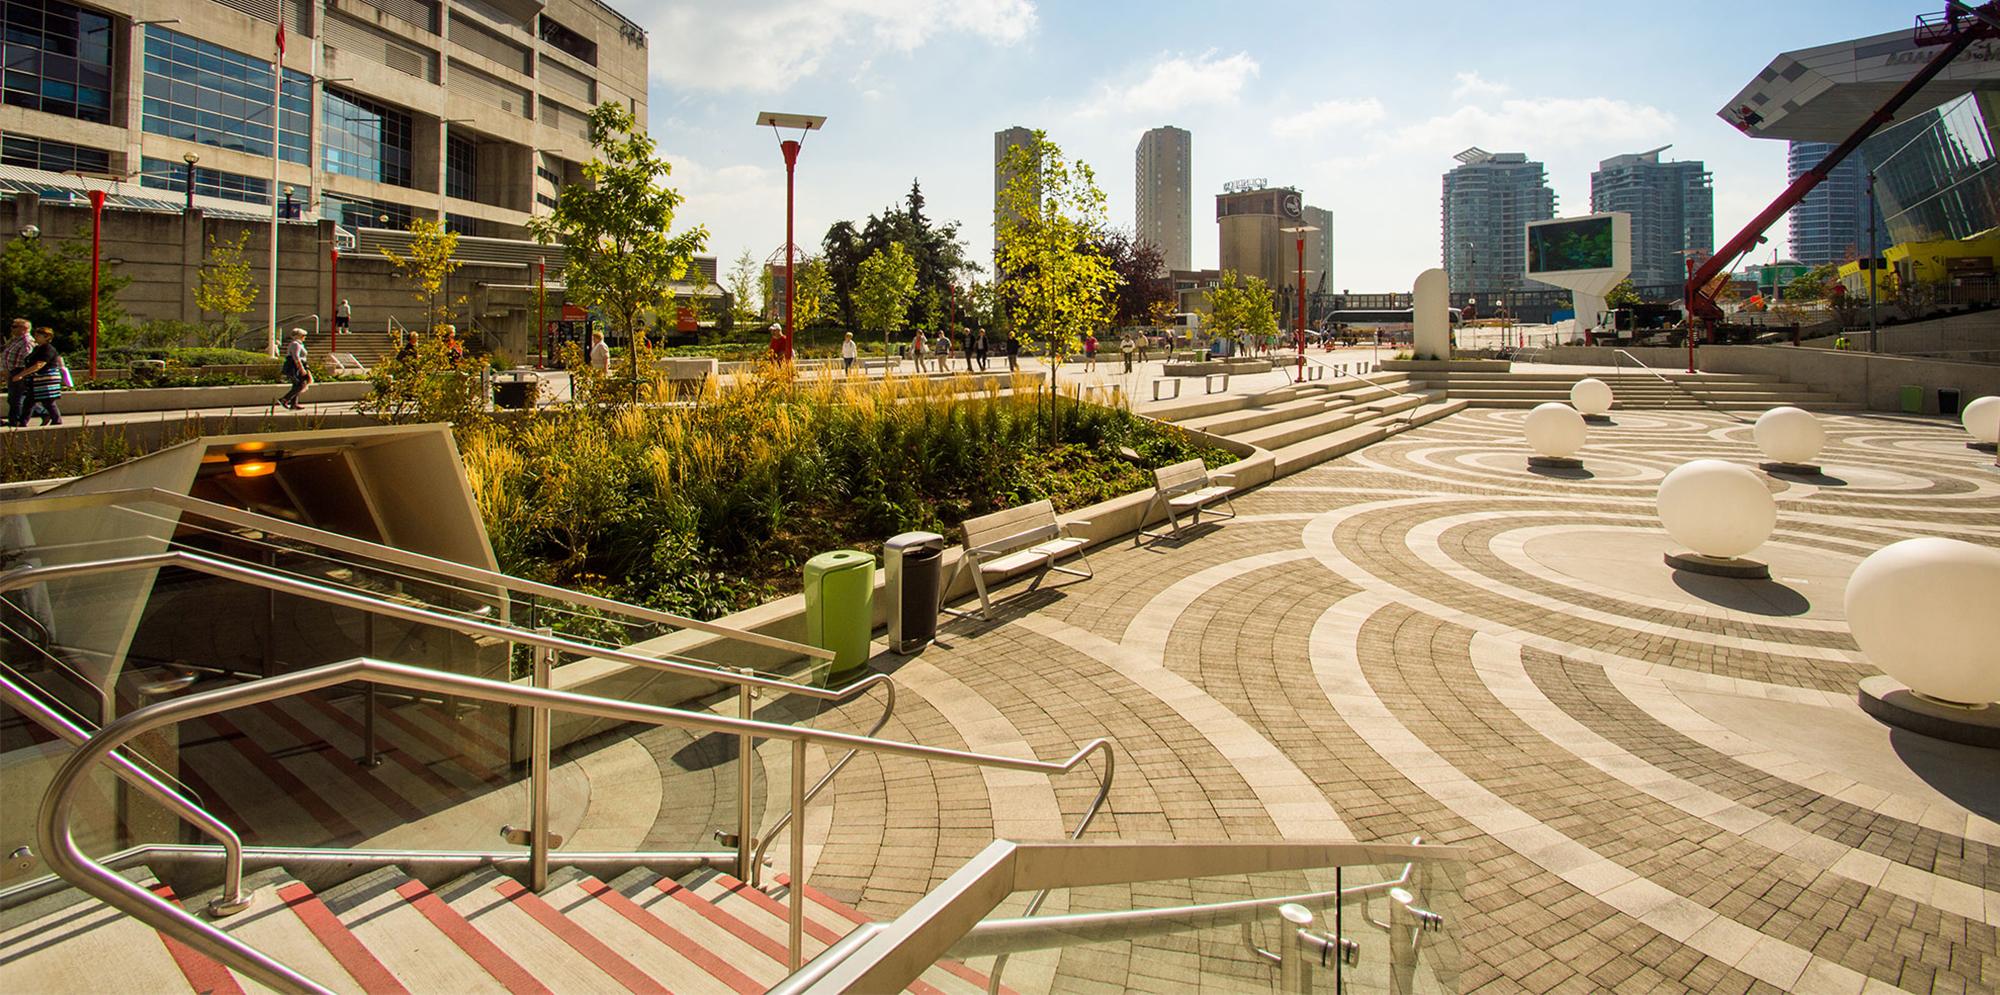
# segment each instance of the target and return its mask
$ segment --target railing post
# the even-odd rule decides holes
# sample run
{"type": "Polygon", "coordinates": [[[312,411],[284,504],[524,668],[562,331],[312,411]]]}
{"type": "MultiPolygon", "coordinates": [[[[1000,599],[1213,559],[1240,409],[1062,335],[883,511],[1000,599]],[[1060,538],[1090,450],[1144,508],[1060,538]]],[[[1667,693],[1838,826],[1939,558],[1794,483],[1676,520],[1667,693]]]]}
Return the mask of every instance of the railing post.
{"type": "MultiPolygon", "coordinates": [[[[551,713],[547,707],[538,706],[530,709],[531,790],[530,859],[530,889],[538,894],[547,889],[549,857],[549,806],[548,802],[551,742],[551,713]]],[[[554,650],[537,646],[534,652],[533,687],[543,690],[549,689],[554,650]]],[[[537,630],[542,635],[552,635],[552,629],[544,628],[537,630]]]]}
{"type": "Polygon", "coordinates": [[[1317,946],[1310,941],[1307,931],[1312,926],[1313,916],[1310,910],[1300,904],[1289,903],[1279,907],[1279,915],[1283,921],[1280,948],[1280,991],[1286,995],[1304,995],[1312,990],[1313,961],[1319,954],[1317,946]]]}
{"type": "Polygon", "coordinates": [[[806,791],[805,767],[806,745],[804,738],[796,738],[792,740],[791,761],[791,802],[792,820],[789,853],[790,887],[788,897],[788,963],[790,971],[796,972],[801,965],[804,901],[806,878],[804,863],[804,838],[806,791]]]}
{"type": "MultiPolygon", "coordinates": [[[[378,740],[376,720],[377,698],[377,686],[372,680],[364,684],[364,726],[362,752],[357,761],[361,766],[371,768],[379,766],[383,761],[378,748],[378,740]]],[[[363,613],[364,639],[364,655],[372,658],[375,652],[374,613],[363,613]]]]}
{"type": "MultiPolygon", "coordinates": [[[[737,851],[737,878],[747,882],[756,880],[755,869],[752,865],[755,830],[752,811],[754,738],[747,733],[738,736],[738,785],[736,841],[737,851]]],[[[746,683],[738,686],[739,716],[746,720],[754,719],[753,688],[746,683]]],[[[745,667],[744,674],[748,676],[753,672],[745,667]]]]}

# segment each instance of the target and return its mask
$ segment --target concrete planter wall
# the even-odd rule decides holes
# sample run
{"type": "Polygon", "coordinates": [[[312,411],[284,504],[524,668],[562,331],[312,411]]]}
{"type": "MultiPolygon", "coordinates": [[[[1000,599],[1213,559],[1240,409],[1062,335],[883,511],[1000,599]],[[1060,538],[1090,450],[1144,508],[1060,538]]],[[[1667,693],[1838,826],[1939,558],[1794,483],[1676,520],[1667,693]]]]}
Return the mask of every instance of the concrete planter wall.
{"type": "Polygon", "coordinates": [[[1457,359],[1453,360],[1386,360],[1379,363],[1378,368],[1384,371],[1397,372],[1503,373],[1510,372],[1511,364],[1508,360],[1481,359],[1457,359]]]}
{"type": "MultiPolygon", "coordinates": [[[[222,386],[144,388],[109,390],[82,390],[65,393],[60,402],[64,414],[97,414],[154,411],[171,412],[216,408],[270,406],[290,388],[284,383],[222,386]]],[[[307,400],[314,402],[353,402],[369,397],[373,385],[366,381],[317,382],[308,391],[307,400]]]]}
{"type": "MultiPolygon", "coordinates": [[[[1937,389],[1958,389],[1962,405],[1983,395],[2000,395],[2000,365],[1782,346],[1734,346],[1697,347],[1696,368],[1701,372],[1746,374],[1769,376],[1834,394],[1840,402],[1860,403],[1872,411],[1901,412],[1900,389],[1906,385],[1920,386],[1924,392],[1924,414],[1938,414],[1937,389]]],[[[1560,347],[1543,353],[1550,363],[1612,366],[1615,360],[1631,364],[1604,347],[1560,347]]],[[[1686,349],[1644,348],[1626,350],[1655,370],[1672,372],[1686,370],[1686,349]]]]}

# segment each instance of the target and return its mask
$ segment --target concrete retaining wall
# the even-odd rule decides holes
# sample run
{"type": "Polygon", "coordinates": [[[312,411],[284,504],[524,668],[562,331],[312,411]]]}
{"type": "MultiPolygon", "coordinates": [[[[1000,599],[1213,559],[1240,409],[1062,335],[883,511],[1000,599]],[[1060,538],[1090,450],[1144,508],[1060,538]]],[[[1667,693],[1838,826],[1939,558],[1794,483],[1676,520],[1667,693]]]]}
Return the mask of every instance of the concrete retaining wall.
{"type": "MultiPolygon", "coordinates": [[[[1703,372],[1764,375],[1834,394],[1840,402],[1859,403],[1875,411],[1901,411],[1900,389],[1907,384],[1924,388],[1923,414],[1938,414],[1938,388],[1958,389],[1961,406],[1979,396],[2000,395],[2000,365],[1782,346],[1720,346],[1696,349],[1696,367],[1703,372]]],[[[1611,366],[1617,357],[1606,347],[1562,347],[1548,350],[1543,354],[1550,363],[1611,366]]],[[[1653,348],[1625,350],[1649,366],[1664,371],[1685,370],[1686,350],[1653,348]]]]}
{"type": "MultiPolygon", "coordinates": [[[[74,391],[64,394],[60,403],[65,414],[99,414],[155,411],[169,413],[207,409],[271,405],[290,388],[284,383],[265,384],[74,391]]],[[[372,385],[367,381],[332,381],[315,383],[307,389],[306,400],[318,403],[358,401],[371,395],[372,385]]]]}

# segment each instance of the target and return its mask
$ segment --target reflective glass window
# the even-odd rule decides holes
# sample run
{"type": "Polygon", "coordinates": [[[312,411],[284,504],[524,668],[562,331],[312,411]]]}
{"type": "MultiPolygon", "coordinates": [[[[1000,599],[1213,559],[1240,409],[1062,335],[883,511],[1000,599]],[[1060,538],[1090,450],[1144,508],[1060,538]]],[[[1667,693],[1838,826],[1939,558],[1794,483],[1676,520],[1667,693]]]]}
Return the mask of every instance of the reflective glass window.
{"type": "Polygon", "coordinates": [[[10,134],[0,138],[0,164],[58,172],[77,171],[96,173],[109,173],[110,155],[108,151],[48,140],[10,134]]]}
{"type": "Polygon", "coordinates": [[[331,173],[407,187],[413,186],[412,156],[411,152],[412,120],[408,113],[349,92],[330,88],[325,91],[322,120],[322,168],[331,173]]]}
{"type": "Polygon", "coordinates": [[[57,0],[8,0],[0,9],[0,103],[97,123],[111,123],[112,29],[110,17],[57,0]]]}
{"type": "MultiPolygon", "coordinates": [[[[142,126],[148,132],[263,156],[273,155],[273,64],[158,25],[147,25],[145,38],[142,126]]],[[[310,75],[287,68],[278,102],[277,151],[284,162],[309,163],[312,86],[310,75]]]]}
{"type": "MultiPolygon", "coordinates": [[[[270,201],[270,179],[242,175],[197,166],[194,170],[195,192],[202,195],[250,203],[268,205],[270,201]]],[[[185,193],[188,166],[183,162],[148,157],[143,160],[140,181],[142,186],[179,193],[185,193]]]]}

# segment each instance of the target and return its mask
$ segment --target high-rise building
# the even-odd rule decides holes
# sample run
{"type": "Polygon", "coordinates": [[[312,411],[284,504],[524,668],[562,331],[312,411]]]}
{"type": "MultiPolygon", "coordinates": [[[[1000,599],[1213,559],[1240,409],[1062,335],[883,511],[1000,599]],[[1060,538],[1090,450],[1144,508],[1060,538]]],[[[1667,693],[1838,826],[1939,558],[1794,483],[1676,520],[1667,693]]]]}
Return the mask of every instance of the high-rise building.
{"type": "MultiPolygon", "coordinates": [[[[1831,171],[1825,180],[1788,214],[1792,255],[1804,265],[1817,266],[1867,255],[1869,240],[1865,161],[1861,155],[1851,155],[1831,171]]],[[[1788,181],[1794,181],[1814,167],[1835,147],[1831,142],[1790,141],[1787,159],[1788,181]]],[[[1885,246],[1889,243],[1885,231],[1880,236],[1885,246]]]]}
{"type": "Polygon", "coordinates": [[[1509,291],[1524,286],[1526,224],[1555,216],[1556,196],[1548,185],[1543,163],[1529,161],[1524,153],[1493,153],[1474,147],[1456,155],[1461,165],[1444,174],[1441,211],[1442,255],[1452,293],[1509,291]]]}
{"type": "Polygon", "coordinates": [[[180,201],[192,174],[196,206],[221,212],[288,202],[299,219],[319,215],[353,227],[405,227],[415,216],[437,219],[464,235],[525,238],[527,220],[552,206],[563,185],[581,181],[580,164],[593,158],[586,127],[588,110],[605,100],[629,105],[643,123],[647,96],[647,41],[639,25],[596,0],[557,0],[529,5],[456,0],[411,0],[375,7],[178,0],[167,22],[145,0],[100,0],[87,7],[62,0],[15,0],[5,6],[7,124],[0,154],[5,164],[59,173],[68,169],[128,178],[180,201]],[[283,74],[274,73],[280,9],[288,39],[283,74]]]}
{"type": "Polygon", "coordinates": [[[1306,287],[1309,293],[1327,291],[1333,287],[1333,238],[1332,215],[1329,210],[1307,204],[1303,209],[1303,218],[1306,224],[1319,230],[1307,234],[1305,248],[1306,287]]]}
{"type": "Polygon", "coordinates": [[[1139,140],[1135,154],[1135,230],[1138,238],[1158,246],[1168,270],[1187,270],[1191,268],[1192,236],[1191,215],[1191,135],[1187,130],[1171,126],[1163,126],[1146,131],[1139,140]]]}
{"type": "Polygon", "coordinates": [[[1033,130],[1025,127],[1015,126],[995,132],[994,138],[994,240],[995,276],[1000,275],[999,256],[999,232],[1005,216],[1003,215],[1002,196],[1012,177],[1005,167],[1005,162],[1009,148],[1031,145],[1034,135],[1033,130]]]}
{"type": "Polygon", "coordinates": [[[1697,251],[1704,257],[1714,249],[1714,223],[1711,175],[1700,160],[1662,162],[1659,155],[1670,145],[1644,152],[1617,156],[1602,161],[1591,177],[1591,211],[1598,212],[1620,211],[1630,214],[1632,247],[1630,280],[1638,287],[1656,287],[1683,283],[1685,274],[1684,251],[1697,251]]]}
{"type": "Polygon", "coordinates": [[[1297,255],[1294,238],[1282,232],[1283,228],[1300,224],[1305,216],[1302,195],[1298,189],[1236,184],[1215,198],[1219,234],[1220,269],[1263,279],[1275,292],[1296,282],[1297,255]]]}

